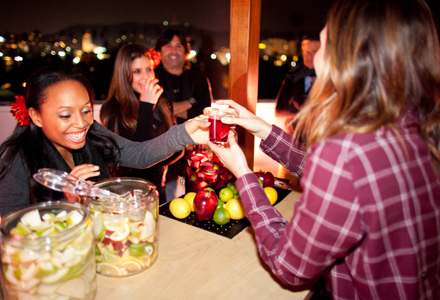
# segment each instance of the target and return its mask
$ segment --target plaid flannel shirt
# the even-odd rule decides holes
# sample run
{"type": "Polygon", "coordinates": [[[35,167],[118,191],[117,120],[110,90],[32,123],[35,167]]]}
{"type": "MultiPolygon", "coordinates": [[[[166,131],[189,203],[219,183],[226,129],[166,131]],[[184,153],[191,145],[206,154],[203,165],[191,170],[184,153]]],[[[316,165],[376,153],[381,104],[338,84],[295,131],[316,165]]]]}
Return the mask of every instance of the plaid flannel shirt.
{"type": "Polygon", "coordinates": [[[419,135],[419,124],[414,112],[410,111],[398,121],[399,135],[393,129],[383,128],[373,133],[363,134],[343,134],[331,137],[312,145],[306,155],[301,149],[295,149],[290,136],[275,126],[267,139],[261,143],[260,148],[295,174],[303,174],[301,182],[303,193],[296,203],[293,219],[289,223],[271,206],[255,175],[248,174],[239,178],[237,184],[248,218],[253,226],[260,255],[277,277],[288,284],[305,288],[319,276],[324,276],[327,288],[334,299],[440,299],[440,182],[434,171],[430,154],[426,144],[419,135]]]}

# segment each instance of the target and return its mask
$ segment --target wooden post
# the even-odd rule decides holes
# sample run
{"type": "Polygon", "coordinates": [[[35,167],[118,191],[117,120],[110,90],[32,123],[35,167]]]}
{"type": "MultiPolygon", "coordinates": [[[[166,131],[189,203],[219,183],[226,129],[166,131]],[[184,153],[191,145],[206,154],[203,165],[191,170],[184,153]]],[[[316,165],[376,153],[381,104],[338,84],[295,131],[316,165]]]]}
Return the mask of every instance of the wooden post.
{"type": "MultiPolygon", "coordinates": [[[[261,0],[231,0],[230,20],[231,24],[230,33],[230,46],[231,58],[229,68],[229,76],[230,84],[229,97],[246,108],[253,113],[255,113],[258,96],[259,39],[260,35],[261,0]]],[[[241,128],[237,128],[239,139],[239,143],[245,153],[249,167],[253,170],[254,156],[254,136],[241,128]]]]}

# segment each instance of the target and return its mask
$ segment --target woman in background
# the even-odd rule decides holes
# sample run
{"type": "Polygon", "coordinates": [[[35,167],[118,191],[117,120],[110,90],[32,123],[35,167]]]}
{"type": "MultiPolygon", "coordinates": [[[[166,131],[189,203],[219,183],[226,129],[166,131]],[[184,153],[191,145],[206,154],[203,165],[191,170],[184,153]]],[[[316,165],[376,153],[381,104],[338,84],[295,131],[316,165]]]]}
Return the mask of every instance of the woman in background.
{"type": "Polygon", "coordinates": [[[230,148],[222,148],[209,142],[211,148],[238,179],[236,183],[248,218],[254,229],[260,254],[276,276],[288,284],[305,289],[323,277],[329,298],[338,299],[440,299],[440,56],[438,36],[429,8],[423,0],[339,0],[330,11],[327,24],[320,34],[321,47],[314,59],[317,78],[305,106],[299,114],[294,136],[304,138],[306,150],[282,130],[267,123],[232,101],[221,101],[236,109],[240,117],[221,119],[226,123],[238,124],[262,139],[261,149],[301,178],[303,193],[296,203],[292,220],[288,222],[272,207],[256,177],[246,163],[246,158],[230,132],[229,138],[230,148]]]}
{"type": "Polygon", "coordinates": [[[65,199],[62,193],[55,192],[37,183],[32,176],[41,168],[51,168],[65,171],[82,179],[96,181],[110,178],[111,171],[119,165],[134,168],[145,168],[167,158],[178,151],[182,151],[187,144],[204,143],[208,137],[206,129],[208,123],[202,120],[190,120],[184,124],[172,127],[164,134],[157,138],[144,142],[132,142],[113,133],[94,121],[92,112],[94,99],[93,89],[85,76],[76,70],[49,68],[44,68],[35,72],[27,81],[23,97],[18,97],[12,111],[19,123],[13,133],[0,147],[0,215],[3,216],[8,213],[38,202],[65,199]]]}
{"type": "MultiPolygon", "coordinates": [[[[102,124],[109,129],[119,135],[133,141],[146,141],[158,136],[168,130],[175,122],[173,116],[172,107],[165,97],[160,97],[164,89],[158,85],[158,79],[155,78],[154,69],[160,62],[160,56],[153,50],[149,50],[145,46],[138,44],[127,44],[120,48],[116,58],[113,74],[107,99],[101,108],[100,115],[102,124]]],[[[182,156],[183,152],[178,152],[170,158],[147,169],[119,168],[116,173],[117,176],[126,176],[142,178],[150,181],[156,185],[162,203],[166,201],[165,188],[165,182],[168,165],[172,163],[182,156]]]]}

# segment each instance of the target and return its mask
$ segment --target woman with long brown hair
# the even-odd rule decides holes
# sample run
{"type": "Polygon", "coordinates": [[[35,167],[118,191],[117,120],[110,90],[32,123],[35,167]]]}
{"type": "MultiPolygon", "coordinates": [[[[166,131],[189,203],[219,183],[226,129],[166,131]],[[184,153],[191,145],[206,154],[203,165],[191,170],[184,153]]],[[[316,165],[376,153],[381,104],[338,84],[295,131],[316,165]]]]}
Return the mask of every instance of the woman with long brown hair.
{"type": "MultiPolygon", "coordinates": [[[[115,62],[114,69],[109,91],[107,98],[100,111],[100,117],[103,125],[121,136],[134,141],[144,141],[149,140],[165,132],[175,123],[172,111],[172,107],[166,98],[162,97],[163,88],[158,85],[158,81],[155,77],[154,68],[160,63],[160,56],[155,52],[140,44],[126,44],[119,50],[115,62]]],[[[182,151],[168,159],[147,169],[120,168],[115,175],[144,178],[155,184],[159,192],[161,202],[166,201],[164,185],[167,171],[167,166],[181,157],[182,151]]]]}
{"type": "Polygon", "coordinates": [[[301,145],[280,129],[267,123],[231,100],[222,102],[236,108],[239,118],[223,118],[222,122],[240,125],[263,140],[259,148],[301,178],[302,194],[296,204],[293,219],[288,223],[270,204],[256,177],[246,163],[246,159],[235,141],[233,132],[229,136],[230,148],[223,148],[208,142],[211,148],[238,179],[236,183],[249,220],[254,228],[260,254],[275,275],[288,284],[301,288],[309,288],[322,277],[330,297],[334,299],[440,299],[440,70],[440,49],[437,32],[429,8],[423,0],[338,0],[330,11],[327,24],[320,34],[321,47],[313,60],[317,77],[305,106],[297,117],[295,136],[307,144],[301,145]]]}

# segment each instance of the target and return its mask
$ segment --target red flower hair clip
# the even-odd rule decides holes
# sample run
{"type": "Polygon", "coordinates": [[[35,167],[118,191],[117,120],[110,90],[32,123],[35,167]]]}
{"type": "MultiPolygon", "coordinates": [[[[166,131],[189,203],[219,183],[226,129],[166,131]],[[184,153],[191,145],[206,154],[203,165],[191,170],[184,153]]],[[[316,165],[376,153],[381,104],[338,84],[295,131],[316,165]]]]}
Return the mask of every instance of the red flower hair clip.
{"type": "Polygon", "coordinates": [[[21,126],[29,126],[30,124],[30,119],[26,105],[25,100],[23,96],[17,96],[14,98],[17,100],[9,105],[12,106],[11,111],[12,114],[20,125],[21,126]]]}
{"type": "Polygon", "coordinates": [[[148,53],[153,61],[153,68],[155,68],[159,65],[161,61],[161,57],[160,57],[159,53],[152,48],[150,49],[149,49],[147,53],[148,53]]]}

